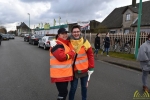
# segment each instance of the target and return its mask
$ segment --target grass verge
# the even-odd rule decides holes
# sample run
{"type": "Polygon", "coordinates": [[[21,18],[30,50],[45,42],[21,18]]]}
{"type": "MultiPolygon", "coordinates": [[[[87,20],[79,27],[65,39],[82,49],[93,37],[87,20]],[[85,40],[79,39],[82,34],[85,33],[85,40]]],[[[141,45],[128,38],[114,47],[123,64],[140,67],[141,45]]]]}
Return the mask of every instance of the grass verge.
{"type": "MultiPolygon", "coordinates": [[[[110,51],[109,54],[109,56],[123,59],[127,60],[131,60],[136,61],[135,56],[134,58],[134,54],[130,54],[119,52],[114,52],[110,51]]],[[[102,51],[100,49],[99,53],[100,55],[102,51]]],[[[103,54],[106,55],[106,52],[103,54]]]]}

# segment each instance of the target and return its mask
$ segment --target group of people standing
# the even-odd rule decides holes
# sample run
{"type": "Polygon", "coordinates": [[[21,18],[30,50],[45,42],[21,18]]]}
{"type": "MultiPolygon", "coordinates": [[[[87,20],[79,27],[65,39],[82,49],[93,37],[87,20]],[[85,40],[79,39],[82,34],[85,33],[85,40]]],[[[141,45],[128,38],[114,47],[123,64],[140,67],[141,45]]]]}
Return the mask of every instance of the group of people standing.
{"type": "Polygon", "coordinates": [[[71,36],[68,36],[67,32],[64,28],[60,28],[56,37],[56,39],[55,41],[51,41],[50,56],[50,74],[51,82],[56,84],[57,89],[59,93],[58,94],[57,100],[66,100],[68,92],[68,83],[70,83],[69,97],[68,95],[69,100],[74,100],[75,94],[78,84],[79,78],[81,83],[81,88],[82,100],[87,100],[87,85],[88,79],[94,71],[94,57],[91,45],[90,45],[89,41],[83,38],[81,32],[80,26],[76,25],[77,26],[73,26],[71,30],[71,36]]]}
{"type": "MultiPolygon", "coordinates": [[[[66,100],[67,96],[68,95],[68,99],[69,100],[74,100],[75,94],[78,84],[79,79],[80,79],[81,85],[81,90],[82,100],[87,100],[87,86],[88,80],[91,75],[94,71],[94,55],[95,54],[96,54],[96,58],[97,57],[99,49],[100,49],[100,36],[99,32],[96,36],[94,44],[95,48],[93,55],[93,53],[92,48],[88,40],[83,38],[81,31],[80,26],[77,25],[72,27],[70,36],[68,36],[66,29],[62,28],[59,29],[56,38],[56,40],[52,41],[51,40],[50,57],[50,74],[51,82],[56,84],[57,89],[59,93],[58,94],[57,100],[66,100]],[[70,82],[70,86],[69,95],[68,94],[68,86],[70,82]]],[[[143,90],[149,92],[149,90],[147,84],[147,77],[150,71],[150,33],[148,36],[148,40],[140,46],[139,51],[137,58],[138,61],[140,61],[141,66],[143,74],[142,73],[143,90]]],[[[105,51],[107,52],[107,56],[110,56],[108,55],[110,44],[110,42],[109,33],[107,33],[105,38],[104,39],[104,48],[106,48],[102,51],[102,55],[105,51]]]]}
{"type": "MultiPolygon", "coordinates": [[[[102,55],[105,51],[107,54],[108,57],[109,55],[110,42],[109,33],[106,33],[106,35],[104,39],[103,40],[104,48],[102,52],[101,53],[102,55]]],[[[95,48],[94,53],[96,56],[97,57],[98,56],[98,52],[100,49],[101,48],[100,43],[100,33],[97,33],[95,40],[94,45],[95,48]]]]}

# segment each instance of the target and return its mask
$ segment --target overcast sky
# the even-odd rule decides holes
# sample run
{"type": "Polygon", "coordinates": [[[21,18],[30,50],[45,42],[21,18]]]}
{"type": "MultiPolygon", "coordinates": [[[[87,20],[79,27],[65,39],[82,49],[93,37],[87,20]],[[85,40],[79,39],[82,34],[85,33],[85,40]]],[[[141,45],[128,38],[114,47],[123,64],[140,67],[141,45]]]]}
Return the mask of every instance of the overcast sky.
{"type": "MultiPolygon", "coordinates": [[[[58,20],[60,15],[61,19],[60,21],[62,25],[63,24],[67,22],[66,21],[67,19],[68,23],[71,23],[79,21],[83,21],[96,20],[100,22],[102,22],[115,8],[133,4],[132,3],[132,0],[0,0],[0,26],[5,26],[9,32],[9,30],[14,30],[16,29],[16,25],[20,25],[21,22],[25,22],[28,26],[29,24],[29,17],[28,12],[30,15],[30,27],[33,28],[34,28],[34,24],[36,26],[38,26],[39,23],[50,23],[51,26],[53,26],[54,20],[55,18],[58,26],[58,20]]],[[[150,1],[148,0],[142,0],[143,2],[146,1],[150,1]]],[[[137,0],[137,3],[139,3],[139,0],[137,0]]]]}

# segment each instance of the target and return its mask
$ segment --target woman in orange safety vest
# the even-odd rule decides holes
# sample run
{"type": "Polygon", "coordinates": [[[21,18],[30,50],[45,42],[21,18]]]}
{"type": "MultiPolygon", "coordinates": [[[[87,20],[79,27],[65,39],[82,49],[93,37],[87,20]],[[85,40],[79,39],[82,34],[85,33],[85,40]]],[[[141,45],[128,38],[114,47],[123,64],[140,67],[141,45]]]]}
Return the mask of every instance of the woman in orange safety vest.
{"type": "Polygon", "coordinates": [[[74,100],[75,93],[77,88],[78,82],[79,78],[80,79],[81,85],[81,89],[82,99],[79,100],[87,100],[87,87],[88,75],[90,76],[94,71],[94,57],[91,45],[88,40],[84,39],[81,34],[81,31],[80,26],[76,25],[74,26],[73,26],[71,30],[71,34],[70,38],[69,47],[73,49],[77,54],[76,58],[75,59],[74,74],[74,78],[72,82],[71,80],[71,86],[69,94],[69,100],[74,100]]]}
{"type": "Polygon", "coordinates": [[[73,58],[75,54],[75,52],[68,47],[69,40],[67,40],[68,37],[66,29],[62,28],[61,27],[58,31],[58,33],[56,37],[57,37],[55,42],[55,40],[54,40],[49,43],[51,43],[50,54],[50,74],[51,82],[56,84],[57,89],[59,93],[58,96],[57,100],[66,100],[66,97],[68,93],[67,86],[68,88],[68,82],[72,80],[73,80],[73,75],[72,66],[73,58]],[[55,43],[57,44],[52,44],[55,43]]]}

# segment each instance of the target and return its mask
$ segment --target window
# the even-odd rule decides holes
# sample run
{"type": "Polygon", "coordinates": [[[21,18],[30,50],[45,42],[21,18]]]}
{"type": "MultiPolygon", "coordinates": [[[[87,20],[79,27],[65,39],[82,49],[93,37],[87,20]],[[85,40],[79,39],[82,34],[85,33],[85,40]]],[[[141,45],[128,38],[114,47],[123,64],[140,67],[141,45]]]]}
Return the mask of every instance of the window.
{"type": "Polygon", "coordinates": [[[130,20],[130,14],[127,14],[126,17],[126,21],[130,20]]]}
{"type": "Polygon", "coordinates": [[[113,34],[117,32],[114,30],[110,30],[110,34],[111,32],[113,34]]]}
{"type": "Polygon", "coordinates": [[[129,29],[125,29],[124,32],[126,34],[127,34],[131,31],[129,29]]]}

